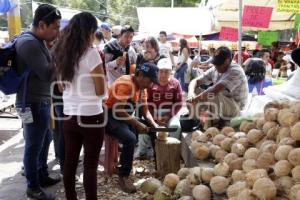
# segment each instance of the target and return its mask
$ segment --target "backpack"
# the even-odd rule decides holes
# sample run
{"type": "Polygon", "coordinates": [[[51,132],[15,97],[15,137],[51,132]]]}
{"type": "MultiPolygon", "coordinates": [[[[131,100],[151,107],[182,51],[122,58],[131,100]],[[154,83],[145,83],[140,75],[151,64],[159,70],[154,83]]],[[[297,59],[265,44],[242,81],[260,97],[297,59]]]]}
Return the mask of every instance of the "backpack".
{"type": "Polygon", "coordinates": [[[2,48],[0,48],[0,91],[1,91],[6,95],[17,93],[18,90],[23,81],[25,80],[25,84],[27,84],[27,82],[29,74],[29,69],[25,69],[20,75],[17,71],[17,62],[16,57],[17,53],[15,47],[15,45],[18,39],[19,38],[23,35],[29,34],[31,33],[26,33],[24,34],[20,34],[22,35],[16,37],[2,48]]]}

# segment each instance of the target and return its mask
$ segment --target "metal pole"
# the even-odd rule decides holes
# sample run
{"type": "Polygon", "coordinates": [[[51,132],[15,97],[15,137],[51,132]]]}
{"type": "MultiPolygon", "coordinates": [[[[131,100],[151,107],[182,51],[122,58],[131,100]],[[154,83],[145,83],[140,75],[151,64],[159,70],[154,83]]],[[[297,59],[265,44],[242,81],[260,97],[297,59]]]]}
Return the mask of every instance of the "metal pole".
{"type": "Polygon", "coordinates": [[[174,0],[171,0],[171,8],[175,7],[174,6],[174,0]]]}
{"type": "Polygon", "coordinates": [[[238,24],[239,22],[238,27],[238,64],[241,65],[242,63],[242,50],[241,52],[242,48],[242,31],[243,33],[242,26],[242,22],[243,6],[243,0],[239,0],[239,19],[238,24]]]}

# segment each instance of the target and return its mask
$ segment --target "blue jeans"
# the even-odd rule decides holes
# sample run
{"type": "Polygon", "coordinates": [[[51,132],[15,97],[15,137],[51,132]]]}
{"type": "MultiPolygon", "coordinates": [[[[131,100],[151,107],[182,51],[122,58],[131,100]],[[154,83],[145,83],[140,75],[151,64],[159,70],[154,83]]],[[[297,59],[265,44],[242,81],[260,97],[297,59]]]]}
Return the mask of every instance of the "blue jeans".
{"type": "Polygon", "coordinates": [[[118,120],[114,119],[111,112],[108,112],[108,121],[106,127],[106,134],[110,135],[116,138],[123,146],[121,151],[120,160],[119,176],[121,177],[125,177],[129,176],[132,169],[132,168],[134,153],[135,146],[137,142],[137,137],[135,129],[134,129],[129,125],[123,121],[118,120]]]}
{"type": "Polygon", "coordinates": [[[64,117],[63,110],[63,105],[55,105],[54,109],[56,118],[60,118],[61,119],[57,119],[55,124],[56,126],[55,131],[57,132],[58,136],[58,155],[60,164],[61,174],[65,173],[64,172],[64,168],[65,152],[65,142],[63,130],[63,122],[62,118],[64,117]]]}
{"type": "MultiPolygon", "coordinates": [[[[31,109],[32,114],[33,118],[33,123],[23,124],[23,128],[25,144],[24,157],[23,159],[25,175],[27,180],[27,186],[30,188],[34,188],[39,187],[39,180],[49,175],[48,172],[47,157],[48,159],[49,146],[51,142],[52,138],[52,134],[49,128],[50,110],[50,102],[37,102],[33,103],[28,103],[28,105],[31,109]]],[[[17,107],[21,104],[17,103],[17,107]]]]}
{"type": "Polygon", "coordinates": [[[185,83],[185,74],[188,68],[188,65],[185,63],[181,65],[179,69],[176,70],[174,77],[179,81],[183,91],[186,92],[188,92],[188,85],[189,84],[185,83]]]}

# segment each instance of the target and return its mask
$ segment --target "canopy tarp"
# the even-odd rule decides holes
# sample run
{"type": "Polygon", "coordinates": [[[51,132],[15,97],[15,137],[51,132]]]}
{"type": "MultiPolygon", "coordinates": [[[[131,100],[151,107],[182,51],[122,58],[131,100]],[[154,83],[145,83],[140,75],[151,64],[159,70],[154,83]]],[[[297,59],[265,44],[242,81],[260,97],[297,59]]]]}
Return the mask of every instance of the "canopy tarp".
{"type": "Polygon", "coordinates": [[[16,3],[15,5],[11,0],[0,0],[0,13],[5,13],[16,7],[16,3]]]}

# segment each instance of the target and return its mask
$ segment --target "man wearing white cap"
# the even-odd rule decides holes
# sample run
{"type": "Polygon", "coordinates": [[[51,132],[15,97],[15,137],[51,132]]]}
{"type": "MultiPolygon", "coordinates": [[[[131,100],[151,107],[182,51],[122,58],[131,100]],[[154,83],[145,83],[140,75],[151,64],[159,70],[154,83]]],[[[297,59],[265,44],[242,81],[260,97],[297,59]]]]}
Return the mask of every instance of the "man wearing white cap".
{"type": "MultiPolygon", "coordinates": [[[[159,60],[157,65],[159,69],[158,79],[160,84],[154,84],[147,90],[148,98],[148,108],[156,123],[161,126],[169,127],[173,127],[177,128],[177,132],[170,132],[170,137],[180,138],[180,134],[181,130],[179,117],[177,114],[182,106],[182,90],[179,81],[171,76],[172,66],[171,60],[168,58],[164,58],[159,60]]],[[[150,139],[149,135],[143,134],[139,134],[139,148],[137,156],[141,159],[145,159],[147,156],[147,151],[149,147],[152,147],[150,143],[152,138],[150,139]]]]}

